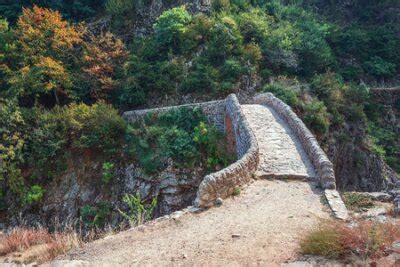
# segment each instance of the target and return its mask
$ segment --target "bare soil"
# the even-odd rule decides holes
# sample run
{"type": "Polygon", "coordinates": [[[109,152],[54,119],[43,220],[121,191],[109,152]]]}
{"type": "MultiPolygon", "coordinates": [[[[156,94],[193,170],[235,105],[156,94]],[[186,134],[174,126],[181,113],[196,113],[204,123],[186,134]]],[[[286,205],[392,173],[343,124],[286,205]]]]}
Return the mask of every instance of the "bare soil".
{"type": "Polygon", "coordinates": [[[81,249],[72,251],[61,259],[66,260],[82,260],[92,266],[229,266],[254,266],[258,265],[267,266],[277,266],[297,257],[298,241],[306,231],[317,225],[320,219],[329,217],[328,208],[324,206],[320,199],[321,192],[311,183],[299,181],[258,180],[243,189],[239,196],[225,200],[221,207],[215,207],[198,214],[187,213],[176,219],[171,219],[130,230],[87,244],[81,249]]]}

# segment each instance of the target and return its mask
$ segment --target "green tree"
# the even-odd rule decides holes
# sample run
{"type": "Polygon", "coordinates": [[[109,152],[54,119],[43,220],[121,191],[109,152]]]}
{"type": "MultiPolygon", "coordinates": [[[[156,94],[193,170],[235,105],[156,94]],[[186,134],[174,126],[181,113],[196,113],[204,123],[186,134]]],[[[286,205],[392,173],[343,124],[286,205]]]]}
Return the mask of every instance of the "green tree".
{"type": "Polygon", "coordinates": [[[155,31],[155,38],[160,49],[163,50],[167,49],[171,49],[176,52],[181,48],[182,40],[183,42],[185,32],[187,31],[187,27],[192,20],[192,16],[189,14],[184,6],[180,7],[173,8],[163,12],[157,20],[153,27],[155,31]]]}

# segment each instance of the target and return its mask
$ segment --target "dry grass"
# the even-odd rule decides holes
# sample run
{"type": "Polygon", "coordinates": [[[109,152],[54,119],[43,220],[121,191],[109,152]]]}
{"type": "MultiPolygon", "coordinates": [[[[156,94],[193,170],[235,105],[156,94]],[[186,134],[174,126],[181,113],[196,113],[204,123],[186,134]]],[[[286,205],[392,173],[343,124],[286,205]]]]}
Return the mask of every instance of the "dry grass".
{"type": "Polygon", "coordinates": [[[75,232],[55,233],[50,233],[46,230],[42,228],[38,229],[28,228],[16,228],[1,238],[0,239],[0,257],[15,252],[19,252],[17,256],[22,256],[22,262],[25,263],[32,262],[41,263],[49,261],[73,248],[82,245],[79,237],[75,232]]]}
{"type": "Polygon", "coordinates": [[[379,223],[367,221],[360,221],[354,226],[350,226],[343,222],[329,220],[321,222],[319,227],[308,233],[303,239],[300,245],[302,254],[320,255],[328,258],[339,259],[347,259],[354,258],[362,260],[381,258],[390,252],[391,246],[395,241],[400,241],[400,223],[379,223]]]}

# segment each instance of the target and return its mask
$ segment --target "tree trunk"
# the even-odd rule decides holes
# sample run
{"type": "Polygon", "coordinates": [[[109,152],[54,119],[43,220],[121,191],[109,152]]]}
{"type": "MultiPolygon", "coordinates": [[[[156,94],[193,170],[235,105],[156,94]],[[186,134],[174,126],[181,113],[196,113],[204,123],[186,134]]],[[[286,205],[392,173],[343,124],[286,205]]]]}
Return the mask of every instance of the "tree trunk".
{"type": "Polygon", "coordinates": [[[54,94],[57,106],[58,105],[60,105],[58,96],[57,91],[57,90],[52,91],[54,92],[54,94]]]}

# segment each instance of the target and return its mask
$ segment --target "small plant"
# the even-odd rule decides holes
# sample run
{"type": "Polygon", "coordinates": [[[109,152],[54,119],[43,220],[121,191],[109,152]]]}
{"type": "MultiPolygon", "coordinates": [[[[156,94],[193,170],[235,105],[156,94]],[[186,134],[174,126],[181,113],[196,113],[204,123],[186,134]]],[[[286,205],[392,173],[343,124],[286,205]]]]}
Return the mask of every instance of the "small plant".
{"type": "Polygon", "coordinates": [[[366,209],[374,207],[374,203],[371,197],[361,194],[354,192],[347,192],[343,194],[343,199],[345,204],[348,209],[358,212],[363,211],[361,210],[366,209]]]}
{"type": "Polygon", "coordinates": [[[136,195],[127,194],[123,197],[123,201],[128,207],[128,212],[124,212],[118,209],[118,210],[122,216],[128,220],[130,225],[133,226],[137,226],[142,224],[146,221],[151,219],[154,210],[157,204],[157,197],[153,198],[151,203],[149,207],[147,209],[141,199],[141,196],[139,192],[137,192],[136,195]]]}
{"type": "Polygon", "coordinates": [[[94,206],[86,205],[82,207],[80,211],[81,215],[81,219],[84,224],[91,227],[101,227],[105,225],[107,217],[109,217],[109,216],[111,212],[111,204],[107,202],[101,201],[94,206]]]}
{"type": "Polygon", "coordinates": [[[102,181],[106,184],[108,184],[111,180],[113,177],[114,164],[110,162],[104,162],[102,166],[102,171],[103,169],[102,176],[102,181]]]}
{"type": "Polygon", "coordinates": [[[25,203],[30,204],[28,205],[41,201],[44,195],[45,191],[41,186],[37,185],[33,185],[30,189],[26,196],[25,201],[25,203]]]}
{"type": "Polygon", "coordinates": [[[233,196],[239,196],[241,193],[241,189],[239,187],[235,187],[233,192],[233,196]]]}

